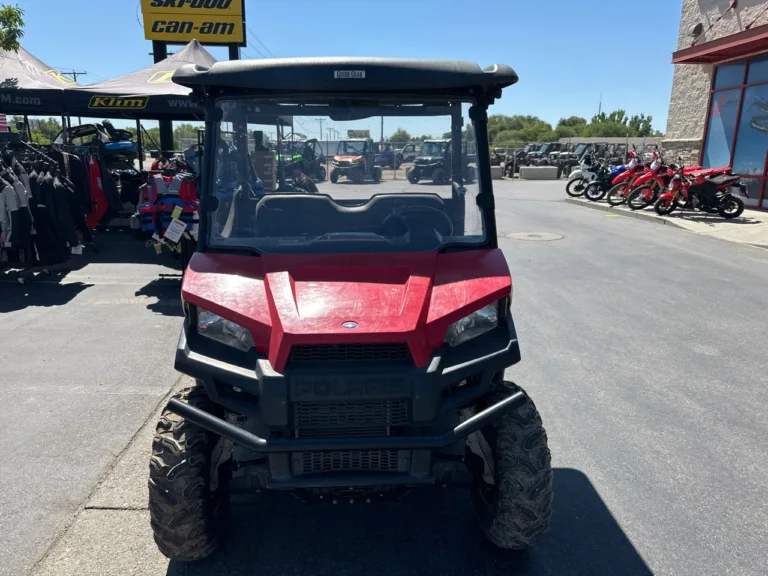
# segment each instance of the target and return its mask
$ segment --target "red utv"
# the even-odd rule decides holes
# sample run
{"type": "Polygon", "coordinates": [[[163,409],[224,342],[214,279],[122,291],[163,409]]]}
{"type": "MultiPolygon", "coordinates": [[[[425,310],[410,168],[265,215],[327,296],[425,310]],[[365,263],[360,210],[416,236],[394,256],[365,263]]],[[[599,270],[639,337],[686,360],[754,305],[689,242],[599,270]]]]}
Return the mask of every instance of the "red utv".
{"type": "Polygon", "coordinates": [[[176,73],[173,80],[194,90],[205,106],[206,120],[199,245],[184,275],[182,292],[185,320],[176,352],[175,369],[194,378],[196,384],[171,398],[158,423],[150,464],[149,505],[155,540],[162,553],[176,561],[203,559],[216,548],[219,522],[232,493],[285,490],[308,502],[362,502],[401,497],[437,485],[469,488],[481,530],[498,547],[519,550],[534,546],[545,533],[551,516],[552,474],[547,438],[534,403],[522,389],[505,378],[505,370],[521,360],[511,309],[512,281],[503,253],[498,249],[487,132],[488,107],[519,78],[504,64],[484,68],[465,62],[355,58],[220,62],[205,70],[189,65],[176,73]],[[478,183],[463,182],[463,154],[455,154],[450,186],[427,189],[405,184],[379,194],[366,187],[347,188],[336,195],[251,191],[247,172],[251,151],[241,145],[224,161],[213,153],[220,121],[236,127],[235,142],[244,142],[264,115],[326,117],[336,123],[388,116],[404,127],[416,115],[444,122],[456,150],[462,149],[463,108],[468,111],[476,137],[478,183]],[[234,192],[226,186],[230,179],[241,183],[234,192]]]}

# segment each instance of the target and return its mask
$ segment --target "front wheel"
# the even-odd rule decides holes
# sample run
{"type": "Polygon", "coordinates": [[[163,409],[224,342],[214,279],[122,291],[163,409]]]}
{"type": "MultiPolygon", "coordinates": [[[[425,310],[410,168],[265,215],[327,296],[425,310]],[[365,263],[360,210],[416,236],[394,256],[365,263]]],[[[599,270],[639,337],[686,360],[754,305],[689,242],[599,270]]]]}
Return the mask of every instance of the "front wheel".
{"type": "Polygon", "coordinates": [[[326,168],[324,166],[320,166],[318,169],[317,174],[317,180],[322,182],[326,180],[327,174],[326,168]]]}
{"type": "Polygon", "coordinates": [[[584,192],[584,197],[591,201],[596,202],[600,200],[605,196],[606,192],[605,187],[601,185],[601,183],[596,181],[588,184],[584,192]]]}
{"type": "MultiPolygon", "coordinates": [[[[517,550],[527,549],[538,543],[547,531],[552,512],[553,488],[553,476],[547,438],[540,416],[532,400],[526,394],[524,402],[492,424],[468,437],[468,461],[473,463],[473,482],[471,493],[477,519],[488,540],[499,548],[517,550]]],[[[523,389],[510,382],[497,382],[487,396],[485,406],[492,405],[523,389]]]]}
{"type": "Polygon", "coordinates": [[[732,219],[741,215],[745,208],[744,202],[740,198],[730,195],[728,197],[724,198],[718,209],[719,214],[726,219],[732,219]]]}
{"type": "Polygon", "coordinates": [[[617,206],[622,204],[626,201],[627,197],[626,193],[626,189],[628,185],[625,183],[620,183],[611,188],[606,197],[607,202],[612,206],[617,206]]]}
{"type": "Polygon", "coordinates": [[[678,199],[661,198],[655,202],[654,209],[657,214],[664,216],[671,214],[678,206],[678,199]]]}
{"type": "MultiPolygon", "coordinates": [[[[229,500],[226,478],[222,474],[222,468],[218,468],[217,485],[212,486],[211,459],[217,440],[215,436],[166,408],[158,422],[152,448],[149,470],[149,503],[150,521],[156,544],[161,553],[172,560],[185,562],[199,560],[211,554],[217,547],[218,518],[226,511],[229,500]]],[[[203,386],[197,385],[181,391],[175,398],[206,412],[214,412],[214,407],[203,386]]]]}
{"type": "Polygon", "coordinates": [[[626,201],[629,208],[634,211],[644,208],[650,204],[646,198],[651,196],[651,189],[647,186],[643,186],[632,191],[627,197],[626,201]]]}
{"type": "Polygon", "coordinates": [[[334,184],[338,183],[339,175],[338,170],[334,168],[334,169],[331,170],[330,177],[330,182],[334,184]]]}
{"type": "Polygon", "coordinates": [[[568,181],[566,188],[566,192],[569,196],[573,197],[577,197],[582,196],[585,192],[587,183],[583,177],[578,177],[568,181]]]}
{"type": "Polygon", "coordinates": [[[410,168],[412,169],[408,171],[407,178],[410,183],[414,185],[418,183],[420,179],[420,174],[416,169],[410,168]]]}

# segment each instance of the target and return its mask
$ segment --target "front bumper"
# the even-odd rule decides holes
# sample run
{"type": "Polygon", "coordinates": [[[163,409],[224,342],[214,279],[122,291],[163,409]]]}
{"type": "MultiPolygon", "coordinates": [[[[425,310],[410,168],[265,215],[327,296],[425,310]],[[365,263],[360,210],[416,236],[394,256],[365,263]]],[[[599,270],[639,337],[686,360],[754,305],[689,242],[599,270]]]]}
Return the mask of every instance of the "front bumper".
{"type": "Polygon", "coordinates": [[[520,352],[513,320],[506,317],[499,327],[456,348],[443,347],[435,352],[427,366],[419,369],[410,363],[344,365],[339,362],[304,369],[289,365],[282,374],[274,371],[267,358],[252,351],[251,355],[239,355],[190,331],[186,321],[178,343],[175,366],[177,370],[202,382],[213,401],[230,411],[247,417],[251,425],[241,427],[174,399],[167,404],[170,410],[250,451],[267,455],[270,464],[266,488],[290,489],[335,486],[417,485],[434,483],[432,452],[453,445],[512,410],[524,399],[521,392],[459,421],[459,410],[475,405],[477,399],[487,393],[495,376],[520,360],[520,352]],[[344,434],[344,429],[321,437],[303,437],[297,423],[300,409],[309,406],[371,405],[377,403],[403,406],[403,418],[384,435],[344,434]],[[404,465],[398,467],[398,473],[302,474],[299,457],[311,461],[317,453],[350,454],[372,453],[376,451],[396,455],[404,465]]]}

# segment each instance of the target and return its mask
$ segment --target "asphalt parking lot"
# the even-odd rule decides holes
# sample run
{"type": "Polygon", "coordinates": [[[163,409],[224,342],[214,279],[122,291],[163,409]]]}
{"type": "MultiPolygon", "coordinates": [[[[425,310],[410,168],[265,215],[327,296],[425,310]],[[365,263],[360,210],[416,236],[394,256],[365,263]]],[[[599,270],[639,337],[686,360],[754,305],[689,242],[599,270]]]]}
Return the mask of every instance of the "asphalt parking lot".
{"type": "MultiPolygon", "coordinates": [[[[194,565],[170,564],[153,546],[146,507],[146,472],[155,411],[171,388],[185,384],[172,370],[171,359],[180,323],[176,270],[154,259],[135,263],[94,262],[52,284],[0,285],[0,332],[9,344],[0,351],[3,403],[0,409],[4,489],[0,498],[1,575],[252,574],[268,575],[577,574],[768,574],[768,504],[765,500],[765,480],[768,476],[768,434],[764,312],[768,307],[768,251],[564,203],[563,182],[495,182],[499,243],[509,262],[514,284],[513,308],[524,360],[507,375],[527,389],[538,405],[549,436],[555,470],[554,520],[542,546],[524,555],[495,551],[474,528],[470,501],[461,491],[434,489],[393,504],[305,506],[283,495],[233,509],[228,540],[210,559],[194,565]]],[[[381,192],[414,188],[403,179],[363,185],[381,192]]],[[[350,185],[320,185],[337,197],[361,194],[350,185]]]]}

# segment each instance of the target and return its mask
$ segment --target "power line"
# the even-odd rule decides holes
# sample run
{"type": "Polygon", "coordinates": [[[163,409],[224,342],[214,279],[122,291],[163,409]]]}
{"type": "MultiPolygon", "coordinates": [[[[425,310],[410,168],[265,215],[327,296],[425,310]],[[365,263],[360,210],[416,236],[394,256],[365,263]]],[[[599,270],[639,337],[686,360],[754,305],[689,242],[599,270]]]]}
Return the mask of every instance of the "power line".
{"type": "MultiPolygon", "coordinates": [[[[246,24],[246,29],[248,33],[250,33],[253,37],[264,49],[270,56],[274,58],[276,57],[271,51],[247,25],[246,24]]],[[[258,52],[260,51],[254,47],[254,49],[258,52]]]]}

